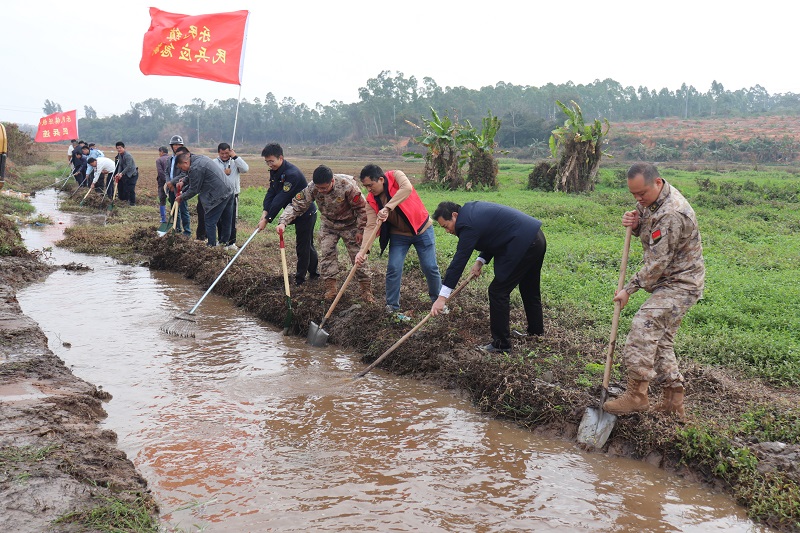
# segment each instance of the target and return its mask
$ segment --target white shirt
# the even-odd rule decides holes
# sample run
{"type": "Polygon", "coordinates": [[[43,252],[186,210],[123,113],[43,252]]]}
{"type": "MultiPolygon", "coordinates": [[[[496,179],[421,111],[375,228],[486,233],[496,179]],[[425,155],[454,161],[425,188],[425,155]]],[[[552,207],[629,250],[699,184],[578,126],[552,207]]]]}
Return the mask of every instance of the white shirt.
{"type": "Polygon", "coordinates": [[[105,157],[101,157],[97,159],[97,166],[92,171],[94,174],[94,178],[91,184],[95,184],[104,171],[113,176],[115,169],[115,165],[114,161],[105,157]]]}

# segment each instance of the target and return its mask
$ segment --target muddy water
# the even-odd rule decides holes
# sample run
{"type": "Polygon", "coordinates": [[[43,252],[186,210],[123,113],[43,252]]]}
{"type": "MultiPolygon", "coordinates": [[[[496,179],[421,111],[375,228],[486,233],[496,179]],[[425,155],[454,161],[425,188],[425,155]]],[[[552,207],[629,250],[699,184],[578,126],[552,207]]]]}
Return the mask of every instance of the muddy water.
{"type": "MultiPolygon", "coordinates": [[[[463,532],[550,531],[767,531],[752,524],[729,498],[636,461],[582,453],[571,443],[539,438],[514,426],[479,415],[468,400],[431,386],[377,371],[355,382],[351,377],[362,368],[357,356],[331,349],[310,348],[301,338],[285,338],[276,330],[212,295],[200,306],[199,324],[204,333],[196,339],[175,338],[159,331],[159,325],[196,302],[203,291],[177,276],[54,248],[51,254],[57,263],[79,262],[93,268],[85,274],[61,270],[18,294],[23,310],[42,325],[52,348],[79,376],[112,393],[105,426],[119,434],[119,444],[145,476],[162,507],[164,526],[169,529],[238,532],[269,531],[390,531],[463,532]]],[[[88,221],[56,213],[54,194],[40,193],[35,200],[37,208],[63,224],[23,231],[29,249],[40,249],[59,239],[65,225],[88,221]]]]}

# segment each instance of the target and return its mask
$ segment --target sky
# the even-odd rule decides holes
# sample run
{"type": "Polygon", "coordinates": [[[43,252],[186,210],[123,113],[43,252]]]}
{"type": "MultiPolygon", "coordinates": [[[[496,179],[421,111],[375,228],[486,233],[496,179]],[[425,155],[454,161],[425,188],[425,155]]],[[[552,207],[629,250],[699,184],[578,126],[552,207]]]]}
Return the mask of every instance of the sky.
{"type": "Polygon", "coordinates": [[[358,102],[358,89],[384,70],[416,77],[421,85],[424,77],[431,77],[441,86],[479,88],[501,82],[531,86],[566,83],[584,84],[610,78],[626,86],[676,90],[684,83],[706,93],[714,80],[730,91],[760,85],[770,93],[800,93],[800,77],[793,59],[795,27],[784,2],[773,0],[745,3],[710,0],[701,1],[675,0],[669,3],[622,0],[607,2],[576,0],[568,2],[509,0],[482,2],[415,0],[391,2],[353,0],[319,1],[296,0],[280,2],[237,0],[227,3],[203,0],[167,0],[79,3],[62,0],[5,1],[0,13],[0,121],[36,125],[48,99],[84,117],[84,106],[91,106],[100,117],[124,113],[133,104],[153,97],[184,106],[197,97],[209,103],[238,97],[240,86],[184,77],[145,75],[139,70],[143,37],[150,24],[149,7],[190,15],[250,10],[241,93],[248,102],[272,92],[279,101],[288,96],[311,107],[336,101],[358,102]]]}

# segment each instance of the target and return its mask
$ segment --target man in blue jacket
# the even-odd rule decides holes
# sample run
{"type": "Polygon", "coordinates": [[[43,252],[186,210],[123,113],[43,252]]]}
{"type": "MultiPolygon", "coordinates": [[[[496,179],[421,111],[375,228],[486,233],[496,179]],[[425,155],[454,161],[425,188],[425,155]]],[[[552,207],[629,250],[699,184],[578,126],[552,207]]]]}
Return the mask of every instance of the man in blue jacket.
{"type": "Polygon", "coordinates": [[[519,287],[528,323],[527,331],[529,335],[542,335],[544,331],[540,286],[540,275],[546,248],[546,240],[541,228],[541,221],[510,207],[483,201],[467,202],[463,207],[453,202],[441,202],[432,216],[448,233],[458,236],[459,240],[456,252],[447,269],[440,294],[431,309],[431,315],[436,316],[442,312],[446,301],[456,286],[474,249],[481,252],[471,269],[471,275],[480,276],[482,266],[494,258],[494,278],[488,288],[492,342],[481,348],[489,352],[509,352],[511,348],[509,319],[510,311],[510,293],[515,287],[519,287]]]}
{"type": "MultiPolygon", "coordinates": [[[[277,143],[270,143],[265,146],[261,154],[269,168],[270,176],[269,186],[263,202],[263,213],[258,225],[261,230],[265,229],[267,223],[273,221],[286,206],[291,203],[293,198],[300,193],[308,186],[308,182],[299,168],[284,159],[282,147],[277,143]]],[[[317,216],[316,204],[312,203],[306,211],[291,223],[295,225],[296,237],[297,268],[295,278],[296,286],[304,283],[307,272],[311,281],[319,278],[318,267],[318,255],[313,242],[313,234],[317,216]]]]}

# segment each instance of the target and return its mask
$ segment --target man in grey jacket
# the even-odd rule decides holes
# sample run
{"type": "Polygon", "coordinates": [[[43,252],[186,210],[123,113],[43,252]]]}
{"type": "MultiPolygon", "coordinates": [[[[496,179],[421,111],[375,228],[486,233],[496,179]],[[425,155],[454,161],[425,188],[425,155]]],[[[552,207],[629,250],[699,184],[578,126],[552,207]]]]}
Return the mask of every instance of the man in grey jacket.
{"type": "Polygon", "coordinates": [[[217,223],[220,222],[219,239],[220,244],[227,244],[230,238],[232,213],[234,200],[234,188],[232,183],[210,157],[183,152],[175,156],[176,168],[180,169],[183,174],[166,183],[168,188],[174,191],[179,180],[184,180],[181,194],[176,197],[176,201],[184,202],[197,194],[205,209],[205,223],[208,245],[214,247],[217,243],[217,223]]]}
{"type": "Polygon", "coordinates": [[[136,202],[135,188],[138,180],[138,169],[131,154],[126,151],[124,142],[120,141],[116,143],[116,147],[118,154],[116,161],[117,172],[115,179],[117,182],[117,195],[121,200],[128,201],[131,206],[134,206],[136,202]]]}

